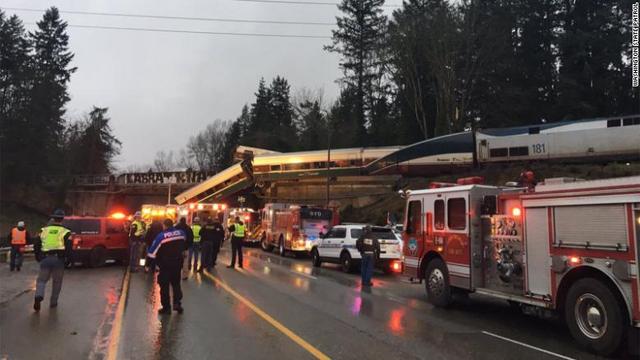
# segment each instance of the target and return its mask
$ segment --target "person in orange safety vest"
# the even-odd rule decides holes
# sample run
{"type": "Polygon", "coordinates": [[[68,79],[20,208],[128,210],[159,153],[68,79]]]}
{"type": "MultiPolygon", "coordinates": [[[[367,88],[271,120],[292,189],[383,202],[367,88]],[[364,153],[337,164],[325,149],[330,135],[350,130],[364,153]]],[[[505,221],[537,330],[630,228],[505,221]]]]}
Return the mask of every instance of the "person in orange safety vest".
{"type": "Polygon", "coordinates": [[[8,238],[11,246],[10,255],[10,271],[16,270],[20,272],[23,261],[23,255],[24,249],[28,242],[30,242],[30,235],[26,229],[24,221],[19,221],[16,226],[10,232],[8,238]]]}

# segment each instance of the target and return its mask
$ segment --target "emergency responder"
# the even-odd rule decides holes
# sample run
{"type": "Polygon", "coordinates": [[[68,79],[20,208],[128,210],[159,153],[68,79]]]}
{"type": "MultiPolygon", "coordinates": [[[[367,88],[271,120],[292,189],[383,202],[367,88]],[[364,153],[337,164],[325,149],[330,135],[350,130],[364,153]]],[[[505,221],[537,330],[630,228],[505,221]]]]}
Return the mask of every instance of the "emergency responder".
{"type": "Polygon", "coordinates": [[[24,221],[19,221],[16,226],[10,232],[8,238],[11,247],[10,252],[10,272],[15,270],[20,271],[23,262],[23,258],[24,248],[28,242],[30,242],[31,237],[28,231],[26,230],[24,221]]]}
{"type": "Polygon", "coordinates": [[[144,237],[146,230],[145,223],[141,221],[141,214],[138,210],[134,215],[134,220],[131,224],[129,232],[129,255],[130,268],[131,272],[137,272],[139,265],[139,261],[144,243],[144,237]]]}
{"type": "Polygon", "coordinates": [[[34,303],[34,310],[39,311],[44,298],[46,285],[50,278],[52,278],[52,291],[50,299],[50,307],[54,308],[57,306],[59,294],[61,290],[65,264],[65,258],[71,251],[70,231],[61,224],[65,216],[64,211],[57,209],[51,216],[50,224],[44,228],[40,236],[40,241],[35,240],[34,249],[36,254],[36,258],[40,263],[40,269],[36,284],[36,289],[34,303]]]}
{"type": "Polygon", "coordinates": [[[191,268],[192,260],[193,258],[193,264],[192,268],[195,273],[198,268],[199,258],[200,260],[200,269],[202,266],[202,261],[200,258],[201,247],[200,240],[201,242],[200,232],[202,228],[199,217],[195,217],[193,223],[191,227],[193,234],[193,242],[189,248],[188,261],[188,268],[191,268]]]}
{"type": "Polygon", "coordinates": [[[157,235],[148,251],[148,257],[153,258],[160,270],[157,278],[160,289],[161,303],[162,307],[159,311],[159,314],[171,314],[171,300],[170,287],[173,294],[173,309],[182,315],[183,309],[181,305],[182,295],[180,279],[185,247],[186,235],[184,231],[174,227],[171,219],[165,219],[163,223],[163,231],[157,235]]]}
{"type": "Polygon", "coordinates": [[[186,218],[182,217],[184,218],[180,218],[179,223],[175,227],[185,232],[186,236],[185,248],[183,250],[183,257],[184,257],[182,273],[182,280],[187,280],[190,268],[189,263],[187,260],[187,252],[191,247],[193,243],[193,233],[192,228],[188,226],[186,222],[186,218]]]}
{"type": "MultiPolygon", "coordinates": [[[[145,244],[147,249],[149,249],[155,237],[163,231],[163,226],[161,221],[154,219],[150,225],[145,235],[145,244]]],[[[145,272],[151,271],[152,275],[156,269],[155,261],[147,256],[145,263],[145,272]]]]}
{"type": "Polygon", "coordinates": [[[201,229],[202,263],[202,268],[198,270],[201,271],[203,266],[207,271],[211,271],[211,268],[216,265],[217,257],[222,241],[224,238],[224,229],[218,220],[209,218],[206,225],[201,229]]]}
{"type": "Polygon", "coordinates": [[[532,191],[534,190],[537,183],[535,176],[535,174],[529,167],[525,167],[522,171],[519,176],[518,181],[517,179],[518,186],[527,188],[527,190],[532,191]]]}
{"type": "Polygon", "coordinates": [[[236,263],[236,254],[238,258],[238,267],[243,269],[243,259],[242,248],[244,240],[245,234],[245,226],[238,216],[235,219],[235,223],[229,227],[229,231],[231,235],[231,241],[232,255],[231,264],[226,268],[234,268],[236,263]]]}
{"type": "Polygon", "coordinates": [[[361,235],[356,242],[356,249],[361,253],[361,282],[362,286],[373,286],[372,279],[374,264],[379,253],[380,249],[379,241],[373,232],[370,226],[365,226],[361,235]]]}

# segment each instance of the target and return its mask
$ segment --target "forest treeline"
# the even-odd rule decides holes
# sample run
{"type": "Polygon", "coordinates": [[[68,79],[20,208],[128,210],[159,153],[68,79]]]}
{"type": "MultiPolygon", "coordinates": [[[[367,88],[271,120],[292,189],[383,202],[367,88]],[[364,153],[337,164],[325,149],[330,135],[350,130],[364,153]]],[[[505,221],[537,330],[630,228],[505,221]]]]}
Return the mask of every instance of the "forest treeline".
{"type": "MultiPolygon", "coordinates": [[[[631,87],[631,0],[531,0],[406,0],[388,16],[383,12],[384,0],[342,0],[331,39],[322,49],[339,54],[341,74],[339,94],[329,95],[336,100],[328,104],[320,91],[292,92],[288,80],[280,76],[259,80],[253,101],[243,106],[236,120],[214,120],[192,137],[183,149],[175,153],[160,152],[153,166],[160,171],[178,167],[217,171],[231,164],[233,148],[240,144],[282,151],[294,151],[346,147],[400,145],[475,127],[499,127],[638,113],[638,90],[631,87]]],[[[0,141],[2,182],[30,182],[45,174],[105,173],[113,170],[112,163],[122,144],[112,134],[106,108],[90,108],[84,119],[71,121],[65,117],[65,106],[69,99],[67,87],[74,69],[65,24],[55,7],[46,11],[33,32],[26,32],[20,18],[0,13],[0,141]]]]}
{"type": "MultiPolygon", "coordinates": [[[[233,123],[216,121],[196,137],[206,137],[212,128],[228,128],[225,135],[210,138],[218,143],[219,153],[209,152],[208,162],[194,162],[191,166],[219,169],[229,166],[231,149],[241,144],[281,151],[324,149],[330,143],[333,148],[407,144],[437,136],[478,127],[501,127],[636,113],[640,111],[638,89],[631,88],[631,1],[501,0],[466,0],[454,2],[439,0],[408,0],[388,18],[383,12],[384,0],[343,0],[338,7],[341,11],[332,40],[324,49],[339,54],[343,76],[339,80],[341,91],[334,104],[324,104],[320,95],[291,96],[288,81],[278,76],[269,83],[263,79],[259,82],[253,103],[244,106],[239,117],[233,123]]],[[[194,149],[192,140],[182,163],[188,164],[194,149]]]]}
{"type": "Polygon", "coordinates": [[[61,19],[57,8],[51,8],[45,12],[34,31],[27,32],[22,21],[16,15],[8,17],[0,8],[0,178],[3,190],[9,190],[13,184],[29,184],[38,183],[43,175],[90,174],[103,174],[112,170],[112,160],[119,153],[120,141],[112,134],[106,108],[92,107],[83,118],[72,121],[65,118],[65,105],[70,100],[67,88],[71,76],[77,69],[71,65],[74,56],[68,47],[67,24],[61,19]]]}

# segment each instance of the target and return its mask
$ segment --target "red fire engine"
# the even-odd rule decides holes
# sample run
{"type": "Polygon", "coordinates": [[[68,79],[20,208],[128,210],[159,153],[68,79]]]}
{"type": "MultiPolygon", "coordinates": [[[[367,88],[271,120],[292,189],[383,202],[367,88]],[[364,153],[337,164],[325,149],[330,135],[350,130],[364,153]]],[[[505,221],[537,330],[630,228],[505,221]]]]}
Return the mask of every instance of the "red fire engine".
{"type": "Polygon", "coordinates": [[[527,310],[553,310],[563,317],[575,339],[581,344],[600,354],[614,354],[625,342],[637,352],[640,329],[640,312],[638,264],[640,253],[638,242],[640,235],[640,176],[581,182],[575,179],[550,179],[530,190],[523,188],[508,188],[475,184],[436,184],[432,188],[405,192],[407,199],[403,236],[405,275],[425,281],[429,301],[438,307],[450,304],[454,292],[466,293],[473,292],[507,300],[527,310]]]}
{"type": "Polygon", "coordinates": [[[322,233],[326,233],[329,228],[339,222],[336,210],[329,209],[318,207],[311,207],[296,205],[268,203],[261,212],[262,226],[262,234],[260,242],[263,250],[270,251],[275,247],[277,247],[279,255],[284,256],[288,250],[295,253],[306,253],[313,247],[320,238],[322,233]]]}

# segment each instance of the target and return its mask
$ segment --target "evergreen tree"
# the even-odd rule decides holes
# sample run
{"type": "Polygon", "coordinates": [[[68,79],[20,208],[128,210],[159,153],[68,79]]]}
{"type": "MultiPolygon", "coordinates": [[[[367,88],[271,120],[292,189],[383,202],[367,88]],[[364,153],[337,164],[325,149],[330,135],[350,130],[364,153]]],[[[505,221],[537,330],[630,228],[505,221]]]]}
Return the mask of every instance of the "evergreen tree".
{"type": "Polygon", "coordinates": [[[40,174],[60,171],[56,164],[60,156],[59,140],[62,134],[64,125],[63,116],[65,112],[65,105],[70,99],[67,90],[67,84],[76,68],[69,66],[74,56],[68,49],[68,36],[66,32],[67,23],[61,20],[57,7],[53,7],[45,12],[42,20],[37,23],[37,30],[29,35],[33,45],[34,53],[32,57],[32,65],[33,77],[32,81],[30,110],[28,114],[28,120],[25,132],[29,134],[32,141],[28,147],[27,156],[29,168],[33,171],[32,175],[36,176],[40,174]]]}
{"type": "Polygon", "coordinates": [[[26,165],[26,150],[33,139],[25,129],[26,125],[25,115],[28,113],[30,100],[29,93],[29,78],[30,74],[29,61],[30,44],[26,36],[22,22],[14,15],[8,19],[0,9],[0,61],[0,164],[1,182],[25,182],[28,169],[26,165]]]}
{"type": "Polygon", "coordinates": [[[280,151],[292,151],[297,142],[296,131],[293,120],[294,114],[290,99],[290,87],[287,80],[278,75],[272,82],[269,91],[271,96],[270,103],[270,115],[275,126],[271,131],[274,135],[275,143],[271,146],[280,151]]]}
{"type": "Polygon", "coordinates": [[[357,105],[357,90],[349,87],[341,91],[340,97],[336,101],[330,109],[329,118],[329,126],[332,148],[341,148],[360,147],[365,145],[365,138],[361,135],[367,132],[360,120],[360,113],[357,105]]]}
{"type": "Polygon", "coordinates": [[[321,110],[319,102],[307,100],[300,105],[299,124],[300,138],[298,149],[301,150],[314,150],[325,149],[327,146],[327,121],[321,110]]]}
{"type": "Polygon", "coordinates": [[[100,108],[94,106],[87,119],[80,140],[80,144],[83,161],[79,163],[78,173],[97,174],[103,174],[108,173],[112,170],[111,165],[113,158],[119,154],[121,143],[113,134],[109,123],[110,119],[106,115],[109,108],[100,108]]]}
{"type": "Polygon", "coordinates": [[[598,0],[600,1],[564,1],[562,9],[563,31],[559,38],[560,58],[559,99],[556,118],[570,118],[568,119],[626,114],[637,112],[637,98],[634,102],[631,86],[629,64],[624,61],[630,54],[630,43],[629,32],[632,1],[598,0]]]}
{"type": "MultiPolygon", "coordinates": [[[[370,120],[372,110],[379,93],[379,86],[382,73],[382,62],[379,55],[384,43],[387,19],[382,13],[383,0],[342,0],[338,8],[344,15],[337,18],[337,30],[332,30],[333,42],[324,48],[329,51],[339,53],[342,58],[340,65],[345,75],[341,80],[348,89],[350,99],[354,100],[353,109],[357,123],[353,140],[356,143],[364,143],[366,135],[365,129],[370,120]]],[[[345,106],[346,97],[341,102],[341,106],[345,106]]]]}

